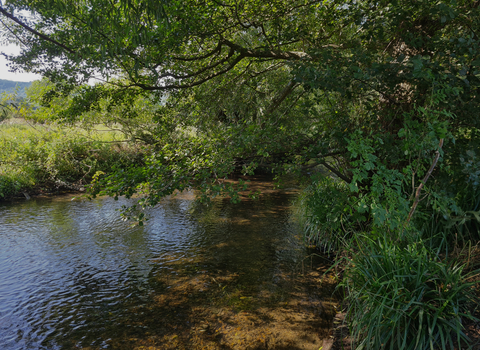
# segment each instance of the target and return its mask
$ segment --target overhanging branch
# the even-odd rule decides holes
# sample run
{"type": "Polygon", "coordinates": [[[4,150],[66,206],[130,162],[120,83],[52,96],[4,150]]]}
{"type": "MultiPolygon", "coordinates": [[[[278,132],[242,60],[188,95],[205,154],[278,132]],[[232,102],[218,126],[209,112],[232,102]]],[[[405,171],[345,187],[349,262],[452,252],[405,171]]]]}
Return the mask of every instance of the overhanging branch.
{"type": "Polygon", "coordinates": [[[228,40],[224,39],[223,43],[231,48],[245,57],[256,58],[269,58],[289,60],[296,60],[304,58],[312,58],[308,54],[304,52],[290,51],[284,51],[284,52],[276,50],[269,50],[247,49],[228,40]]]}
{"type": "Polygon", "coordinates": [[[0,13],[4,15],[6,17],[10,19],[21,26],[28,31],[36,36],[37,36],[42,39],[52,43],[62,48],[68,52],[72,54],[76,52],[65,45],[53,39],[48,36],[37,31],[26,24],[24,23],[16,17],[9,13],[2,7],[0,5],[0,13]]]}
{"type": "Polygon", "coordinates": [[[283,89],[277,97],[268,108],[266,112],[265,113],[267,116],[273,113],[280,105],[285,99],[298,85],[295,81],[290,81],[287,86],[283,89]]]}
{"type": "Polygon", "coordinates": [[[173,89],[185,89],[200,85],[208,81],[229,71],[235,67],[245,56],[239,55],[231,62],[230,62],[228,66],[221,70],[211,74],[206,77],[199,80],[184,84],[172,84],[161,86],[150,86],[145,84],[139,83],[135,83],[124,87],[130,87],[135,86],[147,91],[159,91],[173,89]]]}
{"type": "Polygon", "coordinates": [[[328,164],[328,163],[324,161],[319,163],[324,166],[333,173],[341,179],[348,183],[350,183],[352,180],[328,164]]]}

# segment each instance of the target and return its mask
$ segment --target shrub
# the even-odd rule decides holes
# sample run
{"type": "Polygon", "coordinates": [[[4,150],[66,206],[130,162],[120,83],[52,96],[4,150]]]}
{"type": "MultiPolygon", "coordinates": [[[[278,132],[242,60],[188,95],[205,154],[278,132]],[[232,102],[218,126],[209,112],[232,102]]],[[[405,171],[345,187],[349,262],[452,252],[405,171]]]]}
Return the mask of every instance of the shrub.
{"type": "Polygon", "coordinates": [[[442,210],[436,205],[435,198],[429,201],[421,213],[416,220],[416,224],[420,229],[423,241],[430,246],[436,249],[441,249],[446,252],[474,244],[480,241],[480,186],[476,186],[470,183],[464,183],[462,188],[456,192],[456,196],[452,200],[448,211],[442,210]]]}
{"type": "Polygon", "coordinates": [[[325,251],[334,251],[346,245],[351,238],[353,232],[360,227],[365,218],[355,211],[351,202],[355,198],[350,195],[349,190],[344,184],[340,183],[329,177],[322,176],[313,181],[309,187],[304,191],[300,199],[300,206],[303,227],[306,240],[310,243],[316,244],[325,251]]]}

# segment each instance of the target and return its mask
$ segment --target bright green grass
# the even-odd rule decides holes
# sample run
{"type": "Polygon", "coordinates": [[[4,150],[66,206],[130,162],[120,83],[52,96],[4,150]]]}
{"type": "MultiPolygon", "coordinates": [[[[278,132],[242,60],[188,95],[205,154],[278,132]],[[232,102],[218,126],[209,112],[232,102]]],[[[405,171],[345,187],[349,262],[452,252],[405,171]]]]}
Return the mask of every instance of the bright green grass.
{"type": "Polygon", "coordinates": [[[134,156],[135,150],[118,141],[123,141],[123,134],[119,131],[103,131],[107,129],[102,126],[97,126],[91,130],[86,130],[74,127],[69,128],[50,125],[30,124],[20,119],[10,120],[0,124],[0,198],[10,197],[21,191],[27,191],[36,187],[55,187],[58,183],[77,184],[86,184],[97,171],[106,171],[114,166],[125,166],[131,162],[134,156]]]}

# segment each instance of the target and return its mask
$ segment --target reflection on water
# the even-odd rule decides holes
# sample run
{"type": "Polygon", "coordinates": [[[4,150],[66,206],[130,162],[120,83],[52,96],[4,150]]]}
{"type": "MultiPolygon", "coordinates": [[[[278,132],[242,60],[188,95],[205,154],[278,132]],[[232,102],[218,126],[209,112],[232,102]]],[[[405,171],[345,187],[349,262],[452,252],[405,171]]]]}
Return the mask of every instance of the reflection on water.
{"type": "Polygon", "coordinates": [[[150,211],[150,220],[142,227],[133,227],[119,219],[118,209],[129,201],[104,198],[91,201],[73,200],[69,197],[33,200],[21,203],[0,205],[0,349],[136,349],[140,344],[153,345],[164,344],[157,348],[182,348],[182,340],[205,347],[211,337],[211,345],[228,341],[229,333],[223,333],[222,339],[218,338],[221,326],[226,327],[221,315],[232,316],[270,304],[289,303],[283,284],[302,263],[305,255],[290,218],[289,203],[293,193],[269,191],[258,201],[247,200],[234,206],[226,200],[218,200],[207,206],[195,203],[191,192],[167,199],[150,211]],[[209,317],[216,314],[215,323],[209,317]],[[198,325],[202,318],[203,328],[198,325]]]}

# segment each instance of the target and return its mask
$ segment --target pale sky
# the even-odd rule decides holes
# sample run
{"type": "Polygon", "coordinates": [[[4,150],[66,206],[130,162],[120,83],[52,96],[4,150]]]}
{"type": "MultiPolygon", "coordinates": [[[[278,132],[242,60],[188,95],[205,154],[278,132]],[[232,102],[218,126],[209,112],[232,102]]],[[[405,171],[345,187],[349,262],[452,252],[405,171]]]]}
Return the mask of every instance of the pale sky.
{"type": "MultiPolygon", "coordinates": [[[[40,75],[29,73],[15,73],[9,72],[7,65],[8,61],[4,57],[0,55],[0,79],[10,80],[15,81],[20,81],[27,82],[36,80],[41,79],[40,75]]],[[[14,53],[16,54],[20,52],[20,48],[14,45],[5,46],[0,44],[0,52],[10,54],[14,53]]]]}

